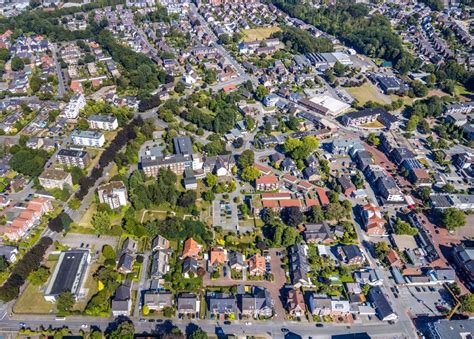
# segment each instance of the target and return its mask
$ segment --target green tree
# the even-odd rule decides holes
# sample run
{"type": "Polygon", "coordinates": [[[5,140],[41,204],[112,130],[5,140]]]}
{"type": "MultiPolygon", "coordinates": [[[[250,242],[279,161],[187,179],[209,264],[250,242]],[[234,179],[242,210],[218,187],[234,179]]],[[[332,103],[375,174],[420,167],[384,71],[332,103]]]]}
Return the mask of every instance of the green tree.
{"type": "Polygon", "coordinates": [[[39,91],[41,87],[42,83],[42,80],[37,76],[33,75],[30,79],[30,87],[33,93],[35,93],[39,91]]]}
{"type": "Polygon", "coordinates": [[[396,234],[401,235],[410,235],[414,236],[418,234],[418,230],[414,227],[413,227],[408,223],[404,221],[399,218],[397,218],[394,224],[394,230],[396,234]]]}
{"type": "Polygon", "coordinates": [[[31,272],[28,276],[28,279],[31,284],[35,286],[41,286],[46,283],[48,279],[50,274],[49,270],[45,267],[40,267],[35,271],[31,272]]]}
{"type": "Polygon", "coordinates": [[[67,313],[71,310],[75,303],[75,299],[73,294],[71,292],[65,291],[66,292],[61,292],[58,297],[56,303],[57,308],[60,313],[67,313]]]}
{"type": "Polygon", "coordinates": [[[413,132],[416,128],[418,124],[419,120],[419,117],[415,115],[412,115],[409,119],[406,125],[406,131],[409,132],[413,132]]]}
{"type": "Polygon", "coordinates": [[[389,251],[389,247],[387,243],[383,241],[381,241],[375,244],[375,252],[378,259],[382,261],[383,259],[384,261],[389,251]]]}
{"type": "Polygon", "coordinates": [[[11,60],[11,67],[13,71],[19,71],[24,69],[25,65],[23,59],[19,58],[18,56],[14,56],[11,60]]]}
{"type": "Polygon", "coordinates": [[[217,176],[211,173],[207,173],[205,181],[206,181],[206,185],[211,188],[217,185],[218,180],[217,176]]]}
{"type": "Polygon", "coordinates": [[[185,88],[185,86],[183,82],[180,81],[175,85],[174,90],[175,92],[180,94],[184,92],[185,88]]]}
{"type": "Polygon", "coordinates": [[[77,210],[79,209],[81,205],[81,201],[79,199],[75,198],[74,198],[69,201],[68,206],[73,210],[77,210]]]}
{"type": "Polygon", "coordinates": [[[207,333],[200,328],[198,328],[194,330],[189,337],[189,339],[208,339],[208,337],[207,333]]]}
{"type": "Polygon", "coordinates": [[[91,223],[92,225],[95,232],[95,233],[100,234],[104,234],[108,232],[111,226],[111,220],[110,215],[106,212],[97,212],[92,216],[91,223]]]}
{"type": "Polygon", "coordinates": [[[134,324],[130,321],[122,321],[117,327],[117,328],[112,331],[111,332],[107,337],[110,339],[133,339],[135,331],[134,324]]]}
{"type": "Polygon", "coordinates": [[[253,181],[254,180],[260,176],[260,172],[257,168],[253,166],[249,166],[244,169],[241,174],[242,180],[249,182],[253,181]]]}
{"type": "Polygon", "coordinates": [[[256,98],[261,101],[269,94],[269,90],[264,86],[263,85],[259,85],[256,90],[255,93],[256,98]]]}
{"type": "Polygon", "coordinates": [[[287,247],[296,243],[296,239],[298,238],[299,234],[299,233],[295,228],[291,227],[285,227],[283,231],[282,238],[282,246],[287,247]]]}
{"type": "Polygon", "coordinates": [[[110,245],[107,244],[103,246],[102,251],[102,255],[107,259],[114,259],[116,258],[116,254],[114,250],[110,245]]]}
{"type": "Polygon", "coordinates": [[[255,161],[255,155],[253,151],[251,150],[246,150],[242,152],[238,159],[238,164],[241,169],[244,169],[250,166],[253,166],[255,161]]]}
{"type": "Polygon", "coordinates": [[[449,208],[444,211],[444,212],[442,216],[442,222],[445,227],[450,231],[454,231],[456,229],[465,225],[466,222],[465,213],[455,208],[449,208]]]}
{"type": "Polygon", "coordinates": [[[372,145],[376,147],[380,145],[380,139],[374,132],[370,132],[367,138],[367,142],[372,145]]]}
{"type": "Polygon", "coordinates": [[[462,311],[465,312],[470,313],[474,313],[474,294],[470,293],[467,294],[462,296],[461,297],[460,299],[462,311]]]}

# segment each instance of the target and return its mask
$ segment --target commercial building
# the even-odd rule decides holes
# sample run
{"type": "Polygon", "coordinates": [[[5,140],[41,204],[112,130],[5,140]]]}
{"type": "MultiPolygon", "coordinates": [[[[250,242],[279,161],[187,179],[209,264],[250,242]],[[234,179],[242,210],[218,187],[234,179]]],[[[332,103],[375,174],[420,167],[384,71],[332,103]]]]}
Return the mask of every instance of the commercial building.
{"type": "Polygon", "coordinates": [[[441,339],[450,338],[454,339],[460,338],[465,339],[474,337],[474,322],[472,319],[452,320],[442,319],[435,322],[428,323],[428,338],[433,339],[441,339]]]}
{"type": "Polygon", "coordinates": [[[83,282],[85,273],[90,262],[90,254],[88,250],[78,249],[61,252],[59,259],[52,274],[44,295],[45,300],[52,302],[55,302],[58,295],[63,292],[71,292],[77,300],[78,299],[83,282]]]}
{"type": "Polygon", "coordinates": [[[127,191],[125,185],[120,181],[113,181],[106,184],[100,185],[98,188],[98,194],[100,203],[104,203],[109,205],[113,209],[117,209],[127,204],[127,191]]]}
{"type": "Polygon", "coordinates": [[[73,167],[73,166],[78,167],[82,169],[86,168],[90,161],[89,153],[83,150],[67,149],[60,149],[56,156],[56,161],[60,164],[73,167]]]}
{"type": "Polygon", "coordinates": [[[453,248],[453,258],[457,268],[462,274],[472,292],[474,288],[474,241],[468,241],[463,241],[458,245],[453,248]]]}
{"type": "Polygon", "coordinates": [[[108,130],[108,131],[117,129],[118,127],[118,121],[116,117],[115,116],[101,115],[90,115],[87,120],[89,125],[90,129],[108,130]]]}
{"type": "Polygon", "coordinates": [[[105,139],[104,135],[100,132],[88,130],[84,131],[79,130],[75,130],[71,133],[71,137],[74,144],[80,146],[84,146],[101,147],[105,144],[105,139]]]}
{"type": "Polygon", "coordinates": [[[45,169],[42,174],[38,177],[40,185],[47,189],[54,189],[56,188],[63,189],[67,186],[71,187],[73,186],[71,174],[62,170],[58,169],[45,169]]]}
{"type": "Polygon", "coordinates": [[[347,114],[342,117],[342,121],[345,126],[358,126],[370,123],[377,121],[380,115],[387,112],[382,108],[368,108],[360,111],[352,112],[347,114]]]}

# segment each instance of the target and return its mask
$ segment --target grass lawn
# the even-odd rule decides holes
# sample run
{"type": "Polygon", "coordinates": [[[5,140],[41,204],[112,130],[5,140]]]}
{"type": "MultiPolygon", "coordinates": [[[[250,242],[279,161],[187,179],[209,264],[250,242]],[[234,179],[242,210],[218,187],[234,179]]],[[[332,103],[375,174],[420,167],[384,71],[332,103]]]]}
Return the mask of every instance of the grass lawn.
{"type": "Polygon", "coordinates": [[[385,126],[381,123],[379,121],[376,121],[362,125],[361,126],[361,127],[366,128],[384,128],[385,126]]]}
{"type": "Polygon", "coordinates": [[[271,27],[263,27],[243,30],[243,40],[246,42],[254,41],[259,40],[263,40],[269,38],[273,33],[278,32],[281,30],[278,26],[273,26],[271,27]]]}
{"type": "Polygon", "coordinates": [[[13,312],[23,314],[27,313],[32,314],[46,314],[54,312],[54,304],[49,302],[45,300],[42,292],[39,287],[28,284],[26,288],[13,307],[13,312]]]}
{"type": "Polygon", "coordinates": [[[459,85],[455,85],[455,89],[454,94],[458,96],[469,95],[473,94],[467,90],[464,86],[457,84],[459,85]]]}
{"type": "Polygon", "coordinates": [[[84,214],[79,223],[78,222],[78,226],[84,228],[88,228],[88,229],[92,228],[91,221],[93,215],[96,211],[97,207],[95,203],[91,203],[91,204],[84,214]]]}
{"type": "Polygon", "coordinates": [[[365,82],[362,86],[358,87],[350,87],[344,88],[362,105],[369,101],[376,102],[382,104],[388,104],[391,100],[386,96],[378,91],[378,90],[375,86],[368,82],[365,82]]]}
{"type": "Polygon", "coordinates": [[[393,101],[400,99],[402,99],[404,103],[404,105],[412,105],[413,102],[415,98],[412,98],[408,96],[404,96],[402,97],[395,94],[391,94],[390,96],[393,101]]]}

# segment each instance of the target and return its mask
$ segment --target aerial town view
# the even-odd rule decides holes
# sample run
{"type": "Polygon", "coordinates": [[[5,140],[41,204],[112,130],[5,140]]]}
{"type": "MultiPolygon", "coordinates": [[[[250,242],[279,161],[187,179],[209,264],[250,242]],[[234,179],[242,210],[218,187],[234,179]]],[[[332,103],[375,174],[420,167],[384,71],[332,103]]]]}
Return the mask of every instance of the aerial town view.
{"type": "Polygon", "coordinates": [[[474,2],[470,0],[0,0],[0,338],[47,338],[124,339],[289,338],[469,339],[474,337],[474,2]]]}

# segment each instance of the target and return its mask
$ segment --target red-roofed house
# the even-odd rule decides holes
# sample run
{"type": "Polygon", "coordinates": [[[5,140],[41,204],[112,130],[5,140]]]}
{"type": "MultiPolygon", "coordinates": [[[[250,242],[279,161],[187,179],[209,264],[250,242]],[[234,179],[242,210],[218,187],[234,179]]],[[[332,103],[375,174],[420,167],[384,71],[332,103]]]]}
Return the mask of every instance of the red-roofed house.
{"type": "Polygon", "coordinates": [[[254,167],[258,169],[263,175],[269,175],[273,174],[273,173],[272,169],[266,166],[257,163],[253,165],[255,166],[254,167]]]}
{"type": "Polygon", "coordinates": [[[392,266],[399,268],[402,268],[403,266],[403,262],[400,258],[397,253],[394,249],[390,249],[386,256],[386,258],[391,267],[392,266]]]}
{"type": "Polygon", "coordinates": [[[322,206],[325,206],[329,205],[330,202],[328,196],[327,198],[326,190],[322,188],[318,187],[316,189],[319,200],[322,206]]]}
{"type": "Polygon", "coordinates": [[[363,206],[362,216],[362,220],[364,221],[365,230],[369,236],[382,236],[386,234],[384,224],[385,226],[385,219],[383,219],[380,208],[371,203],[363,206]]]}
{"type": "Polygon", "coordinates": [[[248,270],[250,275],[253,276],[260,276],[264,275],[266,271],[265,258],[261,255],[258,253],[248,259],[248,270]]]}
{"type": "Polygon", "coordinates": [[[279,201],[280,205],[280,208],[291,207],[297,207],[301,209],[301,201],[298,199],[291,199],[287,200],[283,200],[279,201]]]}
{"type": "Polygon", "coordinates": [[[308,207],[308,209],[314,206],[320,206],[319,201],[318,199],[305,198],[305,205],[307,209],[308,207]]]}
{"type": "Polygon", "coordinates": [[[287,187],[291,187],[290,188],[298,184],[298,178],[292,175],[288,174],[284,174],[282,177],[283,181],[287,187]]]}
{"type": "Polygon", "coordinates": [[[315,185],[314,185],[307,181],[303,180],[302,180],[298,182],[297,187],[298,191],[300,191],[307,192],[312,190],[315,189],[315,185]]]}
{"type": "Polygon", "coordinates": [[[273,175],[265,175],[256,179],[255,182],[256,189],[262,191],[271,191],[279,189],[280,186],[279,181],[277,177],[273,175]]]}
{"type": "Polygon", "coordinates": [[[202,246],[193,239],[192,238],[188,238],[184,243],[182,258],[190,257],[195,258],[199,257],[199,254],[202,248],[202,246]]]}
{"type": "Polygon", "coordinates": [[[215,266],[224,264],[227,259],[227,250],[221,247],[217,247],[210,250],[209,262],[211,266],[215,266]]]}
{"type": "Polygon", "coordinates": [[[284,200],[291,199],[291,195],[290,193],[282,192],[280,193],[262,193],[261,195],[261,199],[264,200],[284,200]]]}
{"type": "Polygon", "coordinates": [[[70,88],[73,92],[78,93],[83,93],[83,89],[82,84],[78,81],[73,80],[72,82],[71,80],[70,88]]]}

